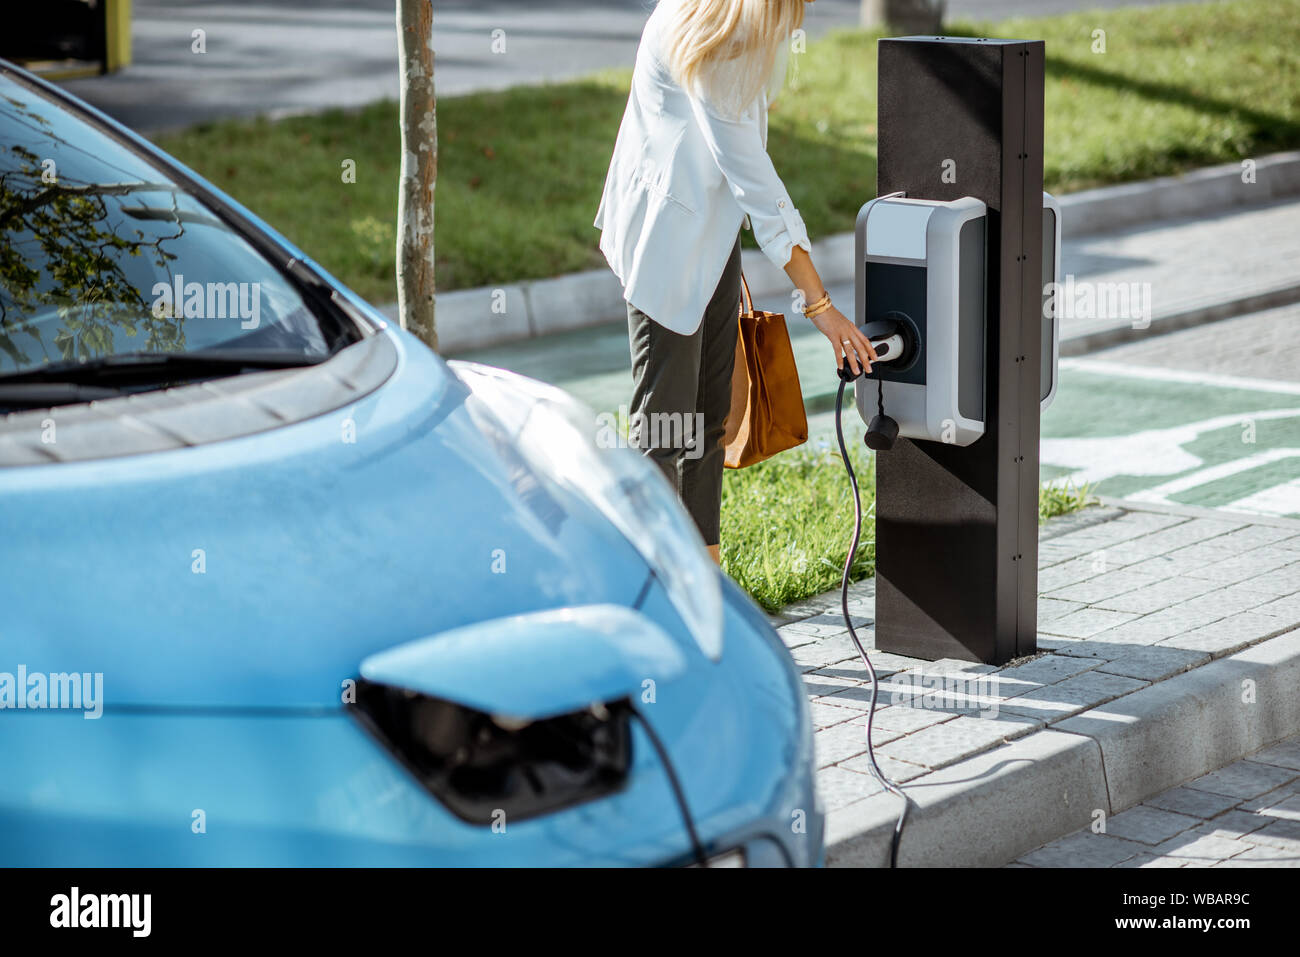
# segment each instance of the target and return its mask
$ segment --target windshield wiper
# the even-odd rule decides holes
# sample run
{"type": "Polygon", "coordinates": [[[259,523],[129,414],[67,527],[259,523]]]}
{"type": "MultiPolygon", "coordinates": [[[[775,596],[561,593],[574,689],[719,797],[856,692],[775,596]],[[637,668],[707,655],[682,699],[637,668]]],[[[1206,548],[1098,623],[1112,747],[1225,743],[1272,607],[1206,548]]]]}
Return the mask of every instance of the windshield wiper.
{"type": "Polygon", "coordinates": [[[19,382],[15,383],[0,383],[0,410],[37,409],[50,408],[61,405],[77,404],[118,397],[124,394],[120,389],[61,382],[19,382]]]}
{"type": "Polygon", "coordinates": [[[314,356],[296,352],[247,349],[210,349],[185,352],[137,352],[113,354],[82,361],[66,361],[0,374],[0,384],[47,382],[73,383],[87,381],[96,382],[106,379],[129,379],[137,382],[232,375],[246,369],[266,370],[291,368],[315,365],[327,359],[327,355],[314,356]]]}

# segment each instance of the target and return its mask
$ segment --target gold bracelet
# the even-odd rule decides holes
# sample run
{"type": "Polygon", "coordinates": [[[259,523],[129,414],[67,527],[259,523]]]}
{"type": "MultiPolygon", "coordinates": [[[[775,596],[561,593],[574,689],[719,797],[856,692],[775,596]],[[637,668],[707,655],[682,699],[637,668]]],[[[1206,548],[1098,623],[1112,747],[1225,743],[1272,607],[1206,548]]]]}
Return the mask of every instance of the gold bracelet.
{"type": "Polygon", "coordinates": [[[809,304],[806,304],[803,311],[807,311],[821,305],[830,298],[829,292],[824,290],[822,296],[809,304]]]}
{"type": "Polygon", "coordinates": [[[829,293],[824,291],[821,297],[810,304],[806,304],[802,311],[806,317],[815,310],[829,303],[830,298],[829,293]]]}
{"type": "Polygon", "coordinates": [[[804,310],[805,319],[812,319],[818,316],[832,308],[832,304],[828,292],[812,306],[804,310]]]}

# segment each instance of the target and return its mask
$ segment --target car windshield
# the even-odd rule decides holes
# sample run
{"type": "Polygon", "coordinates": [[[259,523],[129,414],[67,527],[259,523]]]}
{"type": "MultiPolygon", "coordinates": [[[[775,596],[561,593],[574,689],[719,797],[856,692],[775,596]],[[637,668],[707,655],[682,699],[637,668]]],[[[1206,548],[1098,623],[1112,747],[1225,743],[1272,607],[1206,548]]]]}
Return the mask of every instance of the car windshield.
{"type": "Polygon", "coordinates": [[[298,284],[184,185],[139,153],[38,90],[0,70],[0,378],[55,363],[89,363],[127,353],[168,353],[221,350],[303,357],[304,362],[318,361],[358,336],[319,302],[313,311],[298,284]]]}

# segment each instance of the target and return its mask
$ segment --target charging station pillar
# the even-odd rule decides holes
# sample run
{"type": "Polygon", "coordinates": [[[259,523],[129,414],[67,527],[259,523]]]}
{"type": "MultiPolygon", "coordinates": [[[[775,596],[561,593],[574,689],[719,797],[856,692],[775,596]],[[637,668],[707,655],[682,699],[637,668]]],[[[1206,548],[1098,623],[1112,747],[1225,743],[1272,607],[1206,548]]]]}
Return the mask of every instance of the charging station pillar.
{"type": "MultiPolygon", "coordinates": [[[[901,190],[908,198],[949,201],[969,195],[987,204],[985,343],[985,433],[969,446],[905,439],[876,456],[876,648],[928,660],[952,658],[998,664],[1036,651],[1040,366],[1042,350],[1042,263],[1044,43],[970,38],[905,37],[880,40],[878,47],[878,197],[901,190]]],[[[875,382],[859,379],[856,388],[875,389],[875,382]]]]}

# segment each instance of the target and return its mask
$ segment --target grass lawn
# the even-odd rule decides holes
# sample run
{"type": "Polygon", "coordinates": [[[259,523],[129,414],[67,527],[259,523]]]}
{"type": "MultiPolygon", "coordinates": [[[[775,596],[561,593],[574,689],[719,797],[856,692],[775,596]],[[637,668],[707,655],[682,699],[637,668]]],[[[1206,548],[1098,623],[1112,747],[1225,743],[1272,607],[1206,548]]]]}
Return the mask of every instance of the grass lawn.
{"type": "MultiPolygon", "coordinates": [[[[949,26],[949,33],[1039,38],[1046,40],[1046,183],[1056,193],[1244,158],[1300,145],[1300,0],[1237,0],[1230,2],[1093,11],[1056,17],[949,26]],[[1106,31],[1106,53],[1092,53],[1096,29],[1106,31]]],[[[601,265],[592,222],[625,100],[629,71],[579,81],[443,99],[439,105],[440,169],[436,209],[439,289],[452,289],[544,277],[601,265]]],[[[157,138],[158,143],[263,216],[357,291],[378,304],[395,300],[394,259],[398,157],[396,104],[383,102],[356,112],[337,112],[276,122],[231,120],[157,138]],[[343,163],[356,163],[356,183],[342,182],[343,163]]],[[[845,30],[810,45],[807,55],[796,57],[790,87],[773,109],[769,149],[814,237],[851,229],[857,208],[875,193],[875,34],[845,30]]]]}
{"type": "MultiPolygon", "coordinates": [[[[836,447],[806,449],[789,452],[744,470],[728,470],[724,475],[721,534],[723,569],[768,611],[839,586],[852,528],[853,507],[850,486],[836,447]]],[[[873,576],[875,567],[874,522],[874,468],[869,453],[857,442],[849,446],[865,512],[861,540],[851,575],[856,580],[873,576]]],[[[1094,500],[1089,490],[1055,485],[1040,488],[1039,521],[1083,508],[1094,500]]]]}

